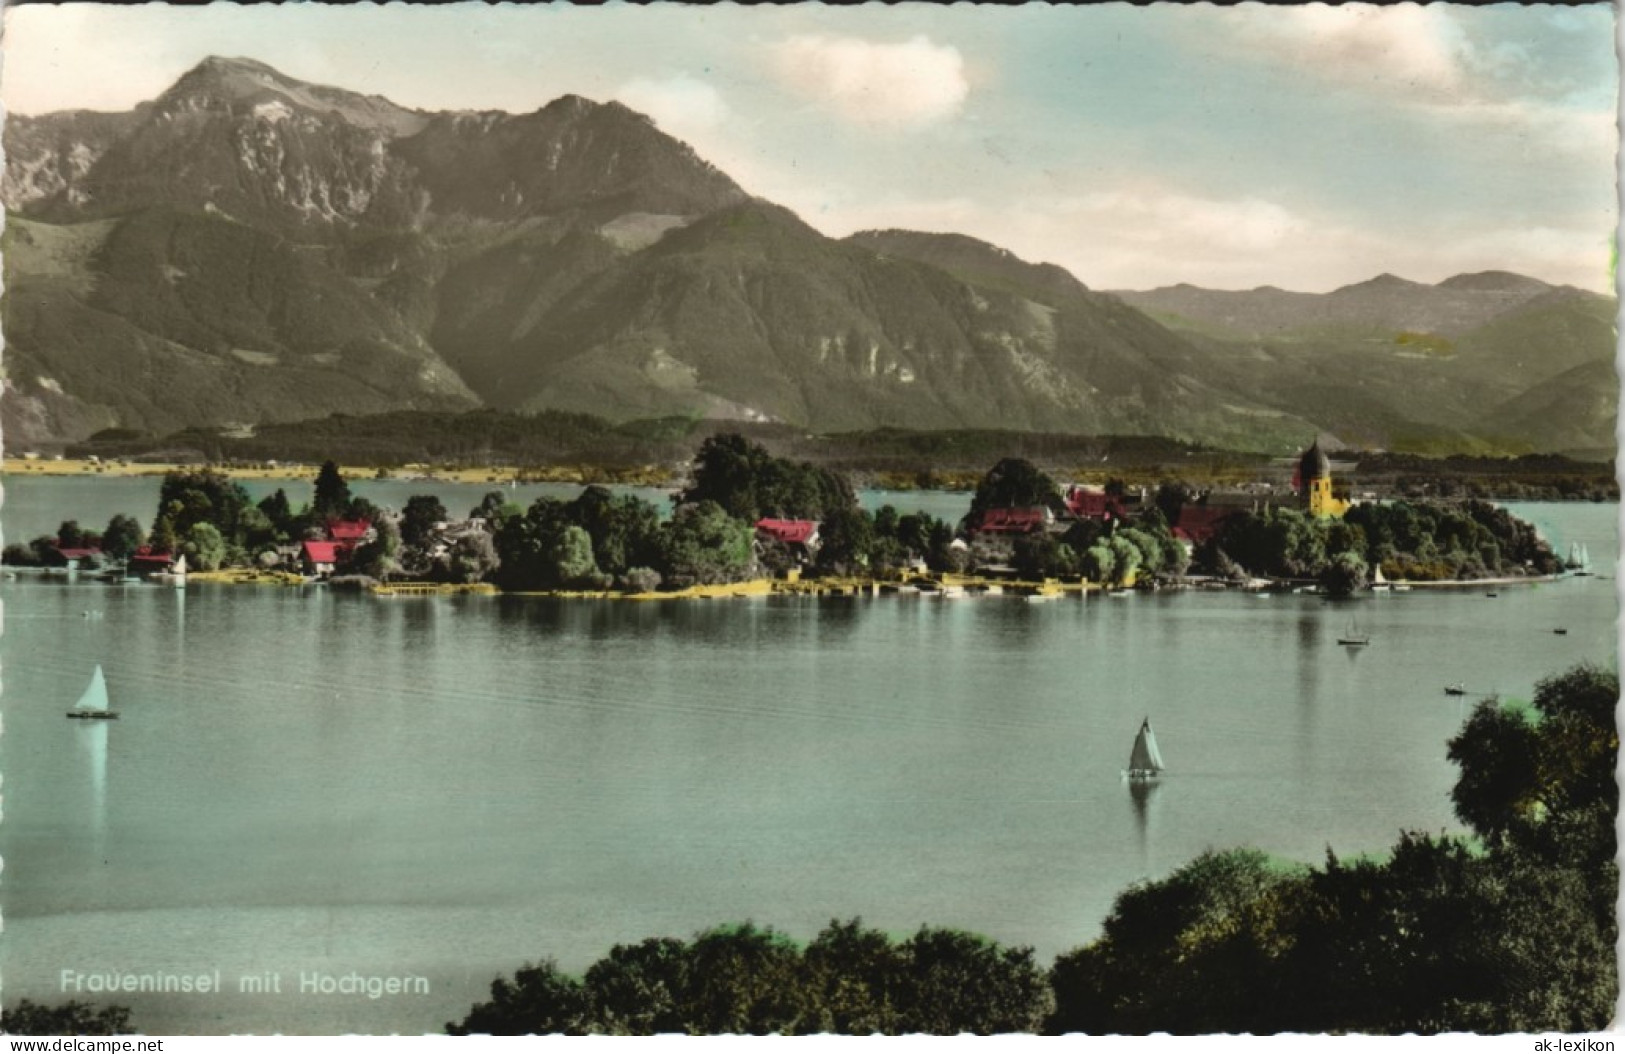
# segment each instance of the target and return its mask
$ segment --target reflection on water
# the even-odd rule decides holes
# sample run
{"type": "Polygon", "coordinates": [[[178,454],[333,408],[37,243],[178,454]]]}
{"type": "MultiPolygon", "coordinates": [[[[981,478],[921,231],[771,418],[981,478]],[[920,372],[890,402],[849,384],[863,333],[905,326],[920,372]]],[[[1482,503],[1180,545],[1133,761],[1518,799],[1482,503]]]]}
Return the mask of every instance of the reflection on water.
{"type": "Polygon", "coordinates": [[[1142,855],[1149,845],[1151,804],[1160,788],[1160,780],[1126,780],[1133,812],[1135,828],[1142,855]]]}
{"type": "Polygon", "coordinates": [[[73,722],[75,736],[82,763],[83,785],[88,788],[88,808],[89,828],[95,846],[99,848],[105,838],[106,828],[107,760],[109,722],[97,720],[82,720],[73,722]]]}

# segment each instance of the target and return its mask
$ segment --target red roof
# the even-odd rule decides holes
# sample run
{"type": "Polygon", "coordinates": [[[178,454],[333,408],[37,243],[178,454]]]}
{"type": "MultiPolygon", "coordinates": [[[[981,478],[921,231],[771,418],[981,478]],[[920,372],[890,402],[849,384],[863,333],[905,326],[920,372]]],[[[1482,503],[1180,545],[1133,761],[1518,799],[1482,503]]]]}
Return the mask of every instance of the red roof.
{"type": "Polygon", "coordinates": [[[169,552],[154,552],[147,546],[141,546],[129,558],[130,563],[147,563],[169,565],[175,559],[169,552]]]}
{"type": "Polygon", "coordinates": [[[764,518],[755,523],[756,529],[771,536],[782,543],[806,545],[817,531],[819,525],[817,521],[764,518]]]}
{"type": "Polygon", "coordinates": [[[1206,540],[1218,531],[1224,520],[1239,510],[1235,507],[1194,505],[1188,504],[1181,508],[1178,521],[1172,530],[1176,537],[1182,537],[1198,543],[1206,540]]]}
{"type": "Polygon", "coordinates": [[[370,521],[364,519],[355,521],[337,520],[330,520],[325,524],[329,540],[336,541],[358,541],[364,538],[371,526],[370,521]]]}
{"type": "Polygon", "coordinates": [[[1120,501],[1115,497],[1107,494],[1103,488],[1093,488],[1081,486],[1072,486],[1066,493],[1065,502],[1070,511],[1079,518],[1104,519],[1111,517],[1124,518],[1124,511],[1120,501]]]}
{"type": "Polygon", "coordinates": [[[89,557],[101,555],[101,549],[86,547],[65,547],[57,546],[56,551],[66,559],[83,559],[89,557]]]}
{"type": "Polygon", "coordinates": [[[336,563],[340,544],[332,541],[304,541],[303,546],[303,551],[306,558],[317,564],[328,563],[336,563]]]}
{"type": "Polygon", "coordinates": [[[1041,506],[1019,508],[995,508],[984,510],[978,530],[991,532],[1028,533],[1042,529],[1050,520],[1049,510],[1041,506]]]}

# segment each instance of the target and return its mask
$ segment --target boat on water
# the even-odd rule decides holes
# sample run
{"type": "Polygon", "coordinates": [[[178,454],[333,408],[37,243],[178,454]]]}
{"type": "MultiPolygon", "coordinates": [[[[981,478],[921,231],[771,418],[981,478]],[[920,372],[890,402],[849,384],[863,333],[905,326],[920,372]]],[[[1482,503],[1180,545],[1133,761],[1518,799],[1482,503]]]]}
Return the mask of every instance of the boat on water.
{"type": "Polygon", "coordinates": [[[1566,627],[1558,627],[1553,629],[1553,633],[1557,635],[1567,635],[1568,631],[1566,627]]]}
{"type": "Polygon", "coordinates": [[[1337,638],[1337,643],[1344,646],[1357,647],[1369,645],[1370,641],[1370,634],[1361,630],[1356,619],[1351,619],[1348,628],[1345,633],[1337,638]]]}
{"type": "Polygon", "coordinates": [[[1374,569],[1372,582],[1370,586],[1371,591],[1376,592],[1393,592],[1393,586],[1385,577],[1379,563],[1374,569]]]}
{"type": "Polygon", "coordinates": [[[118,719],[118,711],[110,709],[107,688],[101,665],[95,667],[90,683],[73,708],[65,714],[70,719],[94,720],[118,719]]]}
{"type": "Polygon", "coordinates": [[[1128,780],[1147,780],[1159,777],[1166,769],[1156,742],[1154,733],[1146,716],[1143,721],[1134,741],[1128,768],[1124,774],[1128,780]]]}
{"type": "Polygon", "coordinates": [[[157,573],[151,576],[156,580],[168,582],[178,588],[186,586],[188,571],[185,554],[178,555],[168,570],[157,573]]]}
{"type": "Polygon", "coordinates": [[[1446,685],[1444,690],[1446,695],[1455,696],[1462,696],[1466,694],[1466,688],[1463,682],[1458,682],[1446,685]]]}
{"type": "Polygon", "coordinates": [[[1567,563],[1568,569],[1576,576],[1584,577],[1592,575],[1588,550],[1584,543],[1571,543],[1570,554],[1567,563]]]}

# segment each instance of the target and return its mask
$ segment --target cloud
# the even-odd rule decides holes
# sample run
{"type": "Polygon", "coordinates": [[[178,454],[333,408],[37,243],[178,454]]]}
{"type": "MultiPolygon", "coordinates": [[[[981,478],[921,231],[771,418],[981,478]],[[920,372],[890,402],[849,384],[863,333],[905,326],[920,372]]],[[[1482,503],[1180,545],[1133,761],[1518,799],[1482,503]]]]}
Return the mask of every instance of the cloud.
{"type": "Polygon", "coordinates": [[[1402,222],[1376,223],[1333,212],[1306,210],[1257,196],[1216,197],[1142,176],[1116,178],[1109,188],[1081,195],[1019,194],[1001,198],[956,196],[933,199],[875,201],[835,200],[823,211],[808,210],[805,216],[834,237],[862,229],[887,227],[963,233],[1006,248],[1024,259],[1058,264],[1095,289],[1143,289],[1185,282],[1212,288],[1243,289],[1269,285],[1320,293],[1389,271],[1421,282],[1436,282],[1453,275],[1501,268],[1601,292],[1612,287],[1608,272],[1611,216],[1576,213],[1551,223],[1484,232],[1447,218],[1424,232],[1402,222]]]}
{"type": "Polygon", "coordinates": [[[723,125],[729,117],[729,109],[719,92],[709,84],[686,75],[679,75],[661,80],[638,78],[619,86],[612,96],[627,106],[652,118],[666,132],[681,137],[712,130],[723,125]]]}
{"type": "Polygon", "coordinates": [[[774,46],[771,51],[774,72],[782,83],[796,94],[831,109],[844,118],[863,125],[898,128],[925,126],[950,118],[959,112],[970,92],[963,58],[957,48],[934,44],[923,34],[901,43],[876,43],[853,37],[797,35],[774,46]]]}
{"type": "Polygon", "coordinates": [[[1474,53],[1459,25],[1443,10],[1413,5],[1384,7],[1355,4],[1335,7],[1317,4],[1296,8],[1271,10],[1266,18],[1248,12],[1234,27],[1237,41],[1248,43],[1325,79],[1400,92],[1412,97],[1441,101],[1458,98],[1468,86],[1475,66],[1474,53]]]}

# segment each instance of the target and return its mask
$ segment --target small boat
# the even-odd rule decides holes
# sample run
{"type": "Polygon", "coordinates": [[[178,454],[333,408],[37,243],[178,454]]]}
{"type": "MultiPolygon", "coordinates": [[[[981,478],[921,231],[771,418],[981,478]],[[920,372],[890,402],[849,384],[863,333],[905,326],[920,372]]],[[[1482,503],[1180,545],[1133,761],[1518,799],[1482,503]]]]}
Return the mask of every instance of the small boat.
{"type": "Polygon", "coordinates": [[[1570,554],[1567,565],[1574,575],[1582,577],[1592,575],[1587,547],[1582,543],[1571,543],[1570,554]]]}
{"type": "Polygon", "coordinates": [[[1379,564],[1374,569],[1372,582],[1369,588],[1374,592],[1391,592],[1393,588],[1384,575],[1379,564]]]}
{"type": "Polygon", "coordinates": [[[1568,631],[1567,628],[1561,627],[1557,627],[1559,628],[1554,628],[1553,633],[1557,635],[1567,635],[1568,631]]]}
{"type": "Polygon", "coordinates": [[[1487,598],[1498,598],[1498,592],[1490,591],[1485,594],[1487,598]]]}
{"type": "Polygon", "coordinates": [[[1357,620],[1351,619],[1348,630],[1341,636],[1337,637],[1337,644],[1345,646],[1356,647],[1370,645],[1370,634],[1360,631],[1357,620]]]}
{"type": "Polygon", "coordinates": [[[1143,721],[1134,741],[1128,768],[1125,772],[1126,779],[1134,780],[1147,780],[1159,777],[1165,769],[1148,716],[1143,721]]]}
{"type": "Polygon", "coordinates": [[[169,569],[152,575],[154,580],[169,582],[177,588],[182,588],[186,585],[188,572],[185,555],[183,554],[176,557],[169,569]]]}
{"type": "Polygon", "coordinates": [[[118,712],[109,708],[109,698],[102,667],[98,664],[93,673],[90,683],[73,708],[65,716],[74,719],[101,720],[118,718],[118,712]]]}
{"type": "Polygon", "coordinates": [[[1446,685],[1444,690],[1446,695],[1455,696],[1462,696],[1466,694],[1466,688],[1463,682],[1458,682],[1446,685]]]}

